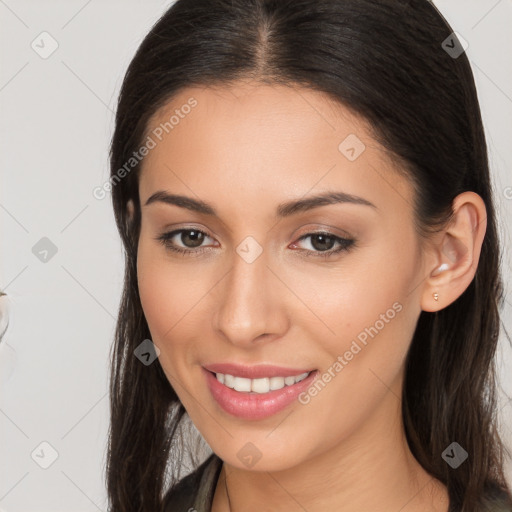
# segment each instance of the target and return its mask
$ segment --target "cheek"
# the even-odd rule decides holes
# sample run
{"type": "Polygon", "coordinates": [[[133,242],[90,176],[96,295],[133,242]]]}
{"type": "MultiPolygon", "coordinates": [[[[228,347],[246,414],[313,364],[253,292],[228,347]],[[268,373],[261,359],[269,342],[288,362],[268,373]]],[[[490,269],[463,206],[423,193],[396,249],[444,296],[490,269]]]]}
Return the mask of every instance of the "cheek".
{"type": "MultiPolygon", "coordinates": [[[[306,271],[301,267],[284,270],[287,274],[286,281],[292,283],[294,292],[311,310],[315,316],[309,314],[305,317],[316,330],[311,339],[322,339],[321,345],[329,350],[329,354],[342,353],[350,348],[351,342],[355,339],[359,339],[363,345],[366,340],[388,333],[394,340],[394,346],[409,342],[411,332],[414,328],[414,320],[419,311],[413,304],[415,297],[411,294],[412,286],[418,280],[418,254],[412,249],[406,253],[398,248],[405,241],[398,239],[374,244],[372,248],[362,250],[341,260],[339,264],[331,267],[309,266],[306,271]]],[[[412,239],[404,247],[415,247],[412,239]]],[[[304,326],[308,326],[306,320],[302,320],[304,326]]]]}
{"type": "Polygon", "coordinates": [[[304,418],[301,428],[305,439],[316,437],[320,428],[323,432],[322,449],[331,446],[341,438],[347,437],[359,429],[371,415],[380,410],[380,404],[399,404],[402,369],[417,318],[418,313],[411,301],[408,284],[395,276],[388,276],[381,280],[367,267],[365,272],[343,280],[341,293],[332,284],[325,291],[337,300],[319,302],[322,306],[319,312],[322,319],[336,334],[319,335],[311,329],[308,337],[316,344],[322,364],[318,381],[309,388],[299,401],[304,407],[299,409],[304,418]],[[305,418],[316,418],[309,422],[305,418]]]}
{"type": "Polygon", "coordinates": [[[155,245],[150,237],[141,236],[138,249],[137,270],[139,293],[142,307],[151,335],[152,342],[160,349],[159,359],[162,367],[169,377],[187,374],[187,368],[195,364],[201,353],[205,336],[210,336],[212,310],[207,308],[212,305],[208,298],[220,278],[219,273],[204,266],[201,271],[194,271],[192,266],[166,254],[165,250],[155,245]]]}
{"type": "MultiPolygon", "coordinates": [[[[321,397],[316,398],[317,390],[311,390],[312,394],[304,397],[304,403],[311,399],[311,409],[322,421],[331,422],[333,418],[326,411],[325,403],[343,403],[342,411],[334,413],[338,425],[351,423],[346,416],[346,411],[351,411],[355,416],[351,419],[357,422],[357,414],[365,415],[374,408],[388,391],[388,386],[398,386],[402,368],[414,331],[420,309],[411,290],[418,277],[418,256],[415,250],[400,253],[399,247],[403,241],[398,240],[392,243],[383,244],[359,257],[347,258],[345,264],[331,272],[317,270],[293,281],[297,283],[297,293],[309,304],[317,305],[312,308],[323,322],[302,322],[303,328],[308,329],[308,338],[315,341],[320,352],[322,365],[320,376],[326,387],[319,386],[321,397]]],[[[415,247],[412,242],[406,247],[415,247]]],[[[399,396],[400,390],[393,391],[399,396]]]]}
{"type": "MultiPolygon", "coordinates": [[[[164,339],[174,335],[177,330],[183,333],[183,329],[187,324],[187,316],[194,307],[198,305],[203,290],[191,273],[181,271],[167,259],[163,250],[155,246],[151,242],[141,238],[139,245],[137,263],[138,286],[142,306],[154,343],[162,350],[164,346],[164,339]]],[[[185,341],[185,337],[181,336],[179,338],[185,341]]]]}

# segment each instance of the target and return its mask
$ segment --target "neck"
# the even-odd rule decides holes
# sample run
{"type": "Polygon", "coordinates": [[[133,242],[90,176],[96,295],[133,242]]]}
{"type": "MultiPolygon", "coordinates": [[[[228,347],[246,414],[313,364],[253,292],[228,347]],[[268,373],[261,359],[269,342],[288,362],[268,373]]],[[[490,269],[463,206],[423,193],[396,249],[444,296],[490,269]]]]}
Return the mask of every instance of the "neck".
{"type": "Polygon", "coordinates": [[[345,512],[358,512],[362,510],[400,510],[404,512],[448,512],[448,496],[445,486],[425,472],[413,456],[408,447],[401,419],[401,402],[391,390],[386,395],[381,407],[364,424],[359,426],[340,442],[294,467],[272,472],[244,470],[224,463],[215,493],[212,512],[235,512],[251,510],[281,512],[293,510],[315,512],[334,510],[345,512]]]}

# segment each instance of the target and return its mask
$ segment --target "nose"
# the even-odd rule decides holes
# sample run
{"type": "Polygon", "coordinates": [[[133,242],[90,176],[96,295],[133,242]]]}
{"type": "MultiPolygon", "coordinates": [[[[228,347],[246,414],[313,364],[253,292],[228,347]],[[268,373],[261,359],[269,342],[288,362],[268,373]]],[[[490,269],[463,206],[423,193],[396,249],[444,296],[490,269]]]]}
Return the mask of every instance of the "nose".
{"type": "Polygon", "coordinates": [[[235,253],[231,270],[216,289],[216,293],[213,298],[215,310],[213,317],[213,329],[232,344],[240,347],[247,348],[282,337],[289,325],[285,305],[286,300],[283,296],[285,288],[270,268],[264,251],[255,261],[249,263],[235,253]]]}

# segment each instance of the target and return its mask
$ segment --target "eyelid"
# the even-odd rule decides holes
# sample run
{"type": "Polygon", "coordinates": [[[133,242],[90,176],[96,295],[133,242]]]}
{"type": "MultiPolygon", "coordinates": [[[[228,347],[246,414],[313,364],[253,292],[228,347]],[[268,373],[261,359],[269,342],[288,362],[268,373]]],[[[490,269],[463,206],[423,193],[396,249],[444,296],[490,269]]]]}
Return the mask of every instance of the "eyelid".
{"type": "Polygon", "coordinates": [[[334,257],[334,256],[350,249],[356,244],[356,239],[350,236],[342,237],[331,232],[323,230],[325,231],[318,231],[314,232],[310,231],[299,237],[296,242],[293,242],[292,246],[297,246],[297,243],[301,241],[312,237],[316,235],[323,235],[334,240],[334,243],[338,245],[338,247],[329,249],[325,251],[316,251],[308,249],[304,249],[298,248],[298,252],[313,256],[314,257],[323,257],[327,258],[330,256],[334,257]]]}
{"type": "MultiPolygon", "coordinates": [[[[192,227],[186,226],[188,227],[182,227],[174,229],[166,230],[163,231],[162,234],[157,237],[157,240],[161,240],[164,239],[169,240],[180,235],[184,232],[192,231],[200,233],[213,240],[216,238],[209,234],[208,230],[202,228],[192,227]]],[[[205,249],[207,248],[202,246],[196,249],[186,248],[183,249],[192,252],[196,252],[201,249],[205,249]]]]}
{"type": "Polygon", "coordinates": [[[213,230],[209,228],[204,227],[201,223],[200,225],[188,224],[183,225],[177,224],[165,224],[160,230],[161,233],[169,233],[179,231],[186,231],[190,230],[199,231],[213,238],[221,236],[213,230]]]}
{"type": "MultiPolygon", "coordinates": [[[[300,233],[307,234],[328,234],[332,236],[336,236],[342,238],[354,238],[355,234],[347,231],[335,226],[325,223],[310,223],[303,225],[296,231],[300,233]]],[[[293,237],[300,237],[304,235],[298,234],[293,237]]]]}

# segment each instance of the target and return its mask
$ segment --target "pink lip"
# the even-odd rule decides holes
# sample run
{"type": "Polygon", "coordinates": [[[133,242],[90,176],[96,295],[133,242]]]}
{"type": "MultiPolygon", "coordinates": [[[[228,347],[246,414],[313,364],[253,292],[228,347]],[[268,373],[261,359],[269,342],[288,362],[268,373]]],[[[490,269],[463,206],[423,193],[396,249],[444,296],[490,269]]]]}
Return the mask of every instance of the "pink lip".
{"type": "MultiPolygon", "coordinates": [[[[219,382],[216,377],[212,372],[202,368],[210,392],[215,400],[224,411],[232,415],[243,419],[252,420],[260,420],[276,414],[284,409],[294,401],[303,392],[311,385],[319,372],[313,370],[310,375],[296,384],[262,394],[249,392],[239,392],[232,389],[219,382]]],[[[277,372],[273,375],[267,373],[262,376],[285,376],[298,375],[302,373],[299,369],[298,373],[292,373],[290,372],[286,375],[277,372]]],[[[259,370],[264,367],[256,367],[261,377],[261,373],[259,370]]],[[[234,372],[238,376],[243,376],[238,373],[234,372]]],[[[274,369],[277,367],[269,367],[274,369]]]]}
{"type": "Polygon", "coordinates": [[[299,375],[303,373],[313,371],[310,369],[304,369],[288,368],[271,365],[246,366],[229,363],[218,363],[210,364],[204,366],[205,369],[215,373],[229,374],[235,376],[253,379],[259,378],[281,376],[283,377],[299,375]]]}

